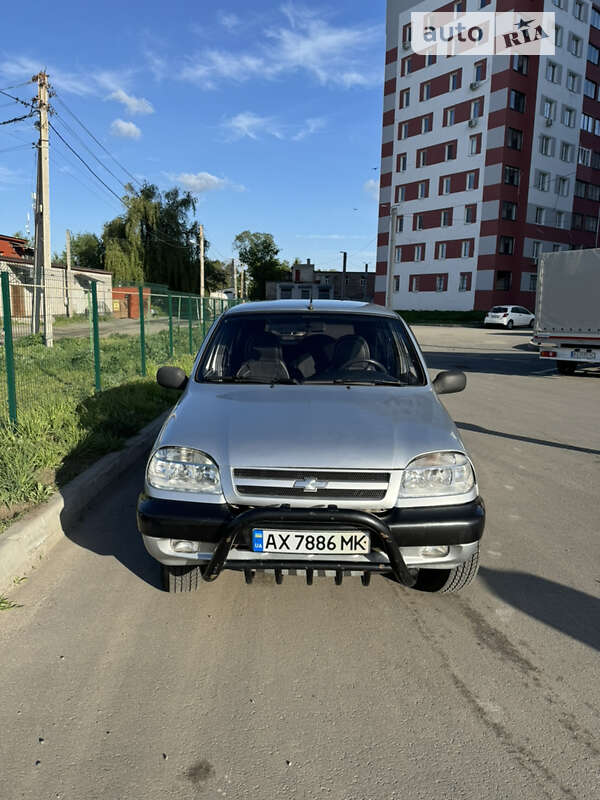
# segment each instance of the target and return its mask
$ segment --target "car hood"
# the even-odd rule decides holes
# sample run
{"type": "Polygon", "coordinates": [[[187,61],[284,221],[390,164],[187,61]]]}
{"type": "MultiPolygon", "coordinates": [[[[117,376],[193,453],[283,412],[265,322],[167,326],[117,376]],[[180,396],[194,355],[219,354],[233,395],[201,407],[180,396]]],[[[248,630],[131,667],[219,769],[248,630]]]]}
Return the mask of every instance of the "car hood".
{"type": "Polygon", "coordinates": [[[465,450],[460,438],[446,411],[430,387],[336,386],[280,385],[218,385],[191,383],[165,424],[155,444],[193,447],[207,453],[222,467],[394,469],[402,469],[418,454],[440,450],[465,450]]]}

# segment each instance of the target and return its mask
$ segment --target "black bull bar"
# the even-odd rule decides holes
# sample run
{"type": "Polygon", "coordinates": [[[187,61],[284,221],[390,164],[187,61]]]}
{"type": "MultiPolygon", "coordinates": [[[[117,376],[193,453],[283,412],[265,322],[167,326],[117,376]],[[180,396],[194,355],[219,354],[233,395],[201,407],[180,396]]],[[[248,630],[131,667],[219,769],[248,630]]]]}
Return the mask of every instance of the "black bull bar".
{"type": "MultiPolygon", "coordinates": [[[[379,518],[367,512],[341,509],[312,509],[277,507],[278,508],[263,507],[249,510],[238,515],[228,524],[223,535],[217,545],[211,559],[203,569],[202,576],[205,581],[210,582],[215,581],[224,567],[231,549],[235,544],[238,536],[247,528],[258,523],[263,527],[266,523],[299,525],[304,530],[324,524],[349,525],[359,530],[367,530],[388,557],[390,571],[398,582],[409,587],[415,584],[416,578],[409,570],[387,524],[379,518]]],[[[311,565],[307,561],[306,568],[311,565]]],[[[331,568],[336,569],[333,562],[331,568]]],[[[362,567],[357,564],[357,570],[362,567]]]]}

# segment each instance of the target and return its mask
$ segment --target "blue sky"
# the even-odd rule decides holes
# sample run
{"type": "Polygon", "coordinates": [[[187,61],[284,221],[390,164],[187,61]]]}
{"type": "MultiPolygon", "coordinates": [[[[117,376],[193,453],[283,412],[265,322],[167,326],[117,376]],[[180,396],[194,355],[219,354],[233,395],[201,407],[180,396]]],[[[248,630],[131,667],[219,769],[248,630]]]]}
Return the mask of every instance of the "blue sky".
{"type": "MultiPolygon", "coordinates": [[[[204,223],[212,257],[231,258],[233,237],[244,229],[273,232],[283,258],[309,258],[322,267],[337,268],[341,262],[340,249],[348,250],[350,268],[374,267],[377,207],[375,187],[378,177],[384,50],[385,0],[364,4],[341,0],[329,5],[230,0],[217,7],[207,3],[106,1],[83,6],[75,2],[34,3],[25,32],[22,6],[6,3],[2,13],[4,30],[20,31],[22,35],[5,37],[0,47],[0,89],[19,84],[45,66],[56,91],[54,125],[118,195],[123,189],[83,147],[82,141],[122,180],[127,178],[80,128],[59,101],[72,111],[131,173],[166,188],[176,184],[198,194],[198,219],[204,223]]],[[[65,229],[100,232],[104,221],[119,213],[119,204],[54,136],[51,163],[52,250],[63,250],[65,229]]],[[[24,228],[31,203],[34,155],[28,147],[8,150],[36,139],[31,119],[15,125],[0,126],[0,232],[9,234],[24,228]]],[[[0,94],[0,121],[18,115],[19,107],[0,94]]],[[[23,99],[33,96],[32,84],[8,90],[23,99]]]]}

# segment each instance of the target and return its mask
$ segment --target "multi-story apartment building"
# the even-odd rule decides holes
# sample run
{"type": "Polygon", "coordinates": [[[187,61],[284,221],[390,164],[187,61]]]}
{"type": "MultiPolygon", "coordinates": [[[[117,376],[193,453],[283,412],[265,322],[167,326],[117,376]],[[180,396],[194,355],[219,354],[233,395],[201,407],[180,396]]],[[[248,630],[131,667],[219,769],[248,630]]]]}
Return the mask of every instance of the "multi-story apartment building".
{"type": "Polygon", "coordinates": [[[512,0],[460,0],[437,8],[429,2],[411,6],[409,0],[388,0],[380,196],[375,300],[397,309],[485,309],[497,303],[511,303],[532,307],[535,299],[537,259],[544,251],[596,246],[600,198],[600,10],[584,0],[528,0],[519,4],[512,0]],[[552,56],[521,55],[437,56],[412,51],[410,11],[495,11],[522,10],[526,12],[551,11],[556,15],[556,54],[552,56]]]}

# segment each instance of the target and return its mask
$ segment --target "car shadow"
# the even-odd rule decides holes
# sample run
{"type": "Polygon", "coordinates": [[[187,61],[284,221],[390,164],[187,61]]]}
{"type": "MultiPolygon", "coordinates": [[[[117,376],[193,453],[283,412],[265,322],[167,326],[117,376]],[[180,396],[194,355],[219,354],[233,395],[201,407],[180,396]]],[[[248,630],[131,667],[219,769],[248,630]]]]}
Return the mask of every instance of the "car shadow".
{"type": "Polygon", "coordinates": [[[540,369],[540,362],[537,353],[532,351],[525,353],[515,353],[503,351],[491,351],[487,352],[475,351],[463,351],[459,352],[449,351],[430,351],[424,350],[424,356],[427,367],[433,370],[440,370],[459,369],[466,372],[511,375],[521,375],[542,377],[534,372],[540,369]]]}
{"type": "Polygon", "coordinates": [[[480,578],[497,597],[513,607],[548,626],[596,650],[600,650],[600,627],[598,623],[600,616],[600,599],[584,592],[545,578],[522,572],[497,570],[481,566],[479,572],[480,578]]]}
{"type": "Polygon", "coordinates": [[[533,444],[556,448],[564,450],[593,455],[600,455],[600,450],[596,449],[561,443],[519,434],[515,434],[489,429],[475,424],[457,421],[455,424],[459,429],[482,434],[533,444]]]}

